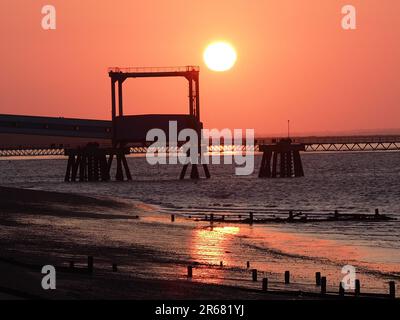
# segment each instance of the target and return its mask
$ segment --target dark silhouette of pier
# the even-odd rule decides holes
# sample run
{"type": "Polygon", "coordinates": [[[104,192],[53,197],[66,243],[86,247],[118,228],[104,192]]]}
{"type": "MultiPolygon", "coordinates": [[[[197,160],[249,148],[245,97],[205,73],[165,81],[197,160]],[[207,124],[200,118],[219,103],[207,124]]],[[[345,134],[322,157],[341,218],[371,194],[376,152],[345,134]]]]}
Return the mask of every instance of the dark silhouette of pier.
{"type": "Polygon", "coordinates": [[[303,177],[304,175],[303,167],[301,159],[300,152],[305,150],[305,145],[300,143],[293,143],[291,139],[287,138],[288,139],[282,139],[276,143],[260,145],[259,149],[263,154],[259,175],[260,178],[274,178],[279,177],[283,178],[298,177],[303,177]],[[278,161],[279,163],[279,169],[278,166],[278,161]]]}
{"type": "MultiPolygon", "coordinates": [[[[166,136],[166,145],[168,145],[169,137],[169,126],[171,121],[176,122],[178,127],[178,131],[185,129],[191,129],[196,131],[198,136],[197,149],[200,156],[201,136],[201,129],[204,127],[200,120],[200,94],[199,75],[200,69],[196,66],[188,66],[184,67],[154,68],[109,68],[109,75],[111,82],[112,111],[111,113],[112,123],[112,146],[114,150],[126,149],[131,143],[147,144],[146,137],[149,130],[156,128],[162,130],[166,136]],[[188,114],[172,114],[160,115],[156,114],[148,115],[124,115],[123,98],[123,85],[125,81],[131,78],[159,78],[162,77],[184,77],[188,82],[189,111],[188,114]],[[116,84],[118,88],[118,99],[116,96],[116,84]]],[[[126,163],[125,153],[120,153],[117,156],[117,180],[123,180],[123,173],[121,163],[123,163],[126,175],[129,181],[131,179],[129,169],[126,163]]],[[[200,175],[197,167],[197,163],[188,163],[183,166],[179,179],[184,179],[189,166],[191,166],[190,179],[199,179],[200,175]]],[[[210,178],[210,174],[207,165],[203,163],[203,167],[206,178],[210,178]]],[[[112,156],[109,157],[110,161],[112,163],[112,156]]]]}

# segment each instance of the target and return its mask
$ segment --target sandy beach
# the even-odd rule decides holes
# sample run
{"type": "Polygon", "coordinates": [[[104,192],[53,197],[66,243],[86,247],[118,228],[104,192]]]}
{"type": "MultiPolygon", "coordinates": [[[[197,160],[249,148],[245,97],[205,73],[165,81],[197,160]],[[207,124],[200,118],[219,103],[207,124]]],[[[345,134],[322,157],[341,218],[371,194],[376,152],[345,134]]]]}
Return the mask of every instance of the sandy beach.
{"type": "MultiPolygon", "coordinates": [[[[296,294],[282,294],[263,293],[259,290],[238,288],[231,286],[200,283],[193,280],[172,280],[158,279],[156,274],[152,280],[137,276],[135,271],[139,273],[141,268],[162,266],[166,268],[174,268],[168,257],[153,256],[151,250],[132,244],[132,248],[119,248],[111,245],[107,247],[93,241],[76,241],[74,237],[67,238],[72,226],[54,230],[53,222],[58,219],[83,219],[85,223],[102,220],[111,221],[115,220],[134,221],[139,220],[130,204],[104,199],[99,199],[69,194],[0,187],[0,242],[1,246],[0,267],[0,299],[7,299],[250,299],[301,299],[296,294]],[[48,264],[55,265],[57,272],[57,290],[44,291],[41,287],[41,267],[48,264]],[[93,255],[95,259],[95,270],[93,276],[85,273],[86,255],[93,255]],[[118,272],[112,272],[111,263],[115,258],[120,263],[118,272]],[[68,266],[70,261],[75,261],[75,271],[71,271],[68,266]],[[33,225],[26,224],[30,217],[35,217],[33,225]],[[124,269],[124,265],[132,264],[130,270],[124,269]],[[138,265],[131,262],[139,261],[138,265]]],[[[306,299],[315,299],[312,295],[306,299]]]]}

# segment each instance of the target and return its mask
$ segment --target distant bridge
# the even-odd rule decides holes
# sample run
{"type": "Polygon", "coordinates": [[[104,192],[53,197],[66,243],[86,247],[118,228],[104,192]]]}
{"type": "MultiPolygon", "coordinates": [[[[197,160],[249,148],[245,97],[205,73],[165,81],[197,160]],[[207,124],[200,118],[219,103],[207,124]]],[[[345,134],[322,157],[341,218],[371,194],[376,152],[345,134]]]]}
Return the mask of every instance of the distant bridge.
{"type": "MultiPolygon", "coordinates": [[[[306,152],[319,152],[362,151],[383,151],[400,150],[400,135],[361,135],[359,136],[334,136],[318,137],[314,136],[310,137],[297,137],[293,138],[294,142],[305,144],[306,152]]],[[[257,144],[271,143],[274,139],[258,139],[257,144]]]]}
{"type": "MultiPolygon", "coordinates": [[[[29,156],[63,156],[66,149],[84,146],[91,142],[97,142],[100,146],[107,147],[111,146],[112,132],[112,121],[78,119],[24,116],[12,115],[0,115],[0,157],[29,156]]],[[[374,136],[342,136],[320,137],[297,137],[291,138],[298,143],[304,143],[306,152],[328,152],[377,151],[400,150],[400,135],[378,135],[374,136]]],[[[254,146],[248,147],[244,145],[230,145],[210,146],[208,151],[213,152],[240,151],[259,151],[259,146],[276,142],[277,138],[257,138],[254,146]]],[[[148,150],[146,145],[132,145],[130,149],[131,153],[144,153],[148,150]]],[[[177,151],[177,148],[167,148],[163,151],[177,151]]]]}

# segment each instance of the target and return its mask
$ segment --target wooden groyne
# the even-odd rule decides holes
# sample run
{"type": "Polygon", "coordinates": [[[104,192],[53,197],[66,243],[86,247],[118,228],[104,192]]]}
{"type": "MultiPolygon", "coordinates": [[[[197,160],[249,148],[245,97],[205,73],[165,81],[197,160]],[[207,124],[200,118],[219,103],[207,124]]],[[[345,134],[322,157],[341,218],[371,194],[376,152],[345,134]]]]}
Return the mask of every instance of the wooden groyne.
{"type": "MultiPolygon", "coordinates": [[[[335,291],[335,285],[333,284],[328,287],[327,283],[328,283],[326,276],[321,276],[321,272],[315,272],[315,284],[309,283],[303,283],[292,281],[291,277],[292,273],[288,270],[283,273],[282,280],[272,280],[269,278],[265,277],[265,271],[254,269],[248,270],[249,265],[249,261],[247,262],[248,284],[253,283],[247,287],[247,289],[261,292],[286,296],[303,297],[329,299],[356,299],[365,300],[388,299],[396,299],[396,281],[390,281],[385,284],[387,291],[386,293],[382,292],[380,293],[362,290],[360,279],[354,279],[354,287],[350,288],[345,288],[344,284],[340,281],[335,291]],[[264,275],[264,277],[259,277],[260,275],[264,275]],[[257,284],[261,282],[260,286],[257,284]]],[[[192,282],[196,280],[196,267],[190,266],[190,277],[188,276],[192,282]]],[[[203,270],[200,274],[204,274],[203,270]]]]}
{"type": "Polygon", "coordinates": [[[312,223],[335,222],[343,221],[344,222],[376,222],[397,220],[396,218],[380,213],[379,209],[375,209],[375,214],[351,213],[340,213],[337,209],[333,213],[313,212],[307,211],[307,212],[291,210],[287,213],[280,212],[267,214],[257,214],[250,211],[247,215],[239,214],[225,214],[221,213],[215,214],[216,213],[208,214],[191,214],[190,218],[196,221],[207,221],[211,223],[228,223],[257,224],[280,223],[312,223]]]}
{"type": "MultiPolygon", "coordinates": [[[[204,282],[204,269],[200,273],[198,269],[203,268],[211,269],[216,268],[239,272],[243,278],[241,280],[246,286],[236,285],[230,286],[257,292],[262,292],[266,294],[281,295],[284,297],[299,297],[325,299],[353,299],[364,300],[379,299],[396,300],[396,282],[392,280],[385,283],[386,291],[380,293],[363,290],[361,283],[359,279],[355,279],[355,287],[351,289],[345,289],[341,281],[337,285],[337,290],[335,290],[336,284],[332,284],[328,287],[327,277],[318,272],[315,273],[315,283],[311,282],[304,283],[296,281],[297,276],[287,269],[281,276],[277,274],[269,278],[265,270],[253,269],[249,269],[250,265],[250,260],[243,264],[243,268],[231,267],[222,261],[217,265],[204,265],[193,261],[186,269],[186,274],[177,274],[178,278],[171,278],[172,281],[186,279],[195,283],[199,279],[199,284],[204,282]]],[[[79,281],[91,281],[97,276],[106,277],[118,272],[122,275],[128,275],[131,273],[125,268],[121,271],[118,265],[108,257],[106,258],[90,256],[74,256],[60,265],[55,266],[56,271],[59,272],[78,276],[79,281]],[[95,262],[100,262],[97,268],[95,268],[95,262]]],[[[43,264],[38,264],[28,263],[6,258],[0,257],[0,262],[5,262],[40,273],[43,264]]],[[[33,296],[27,293],[21,293],[12,289],[0,287],[0,291],[22,297],[28,299],[40,299],[40,297],[33,296]]]]}

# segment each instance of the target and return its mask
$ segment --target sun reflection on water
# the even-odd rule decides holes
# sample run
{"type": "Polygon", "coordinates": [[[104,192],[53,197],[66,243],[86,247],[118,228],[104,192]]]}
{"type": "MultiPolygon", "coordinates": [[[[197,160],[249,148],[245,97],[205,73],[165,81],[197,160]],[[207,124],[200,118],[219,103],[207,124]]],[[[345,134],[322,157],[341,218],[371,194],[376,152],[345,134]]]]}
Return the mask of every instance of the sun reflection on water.
{"type": "Polygon", "coordinates": [[[238,234],[240,232],[240,228],[235,226],[225,226],[221,227],[210,227],[198,229],[195,229],[192,239],[191,252],[191,256],[197,261],[208,264],[214,265],[218,264],[222,261],[226,265],[230,265],[230,245],[234,235],[238,234]]]}

